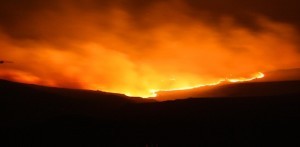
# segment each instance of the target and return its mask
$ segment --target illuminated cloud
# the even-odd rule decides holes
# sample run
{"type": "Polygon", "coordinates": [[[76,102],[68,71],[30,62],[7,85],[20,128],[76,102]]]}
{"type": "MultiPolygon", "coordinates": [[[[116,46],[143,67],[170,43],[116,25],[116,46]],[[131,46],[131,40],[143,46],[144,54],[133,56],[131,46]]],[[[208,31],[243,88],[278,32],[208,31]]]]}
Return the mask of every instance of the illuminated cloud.
{"type": "MultiPolygon", "coordinates": [[[[79,0],[75,2],[69,0],[45,2],[31,0],[26,2],[16,1],[6,1],[0,8],[1,21],[0,32],[0,44],[1,50],[0,59],[6,59],[14,61],[13,65],[0,66],[0,77],[18,81],[53,86],[92,89],[121,93],[134,96],[151,96],[153,91],[178,89],[200,85],[214,83],[227,78],[235,79],[249,76],[258,72],[287,68],[300,67],[298,21],[284,16],[285,13],[292,13],[293,7],[283,14],[276,16],[268,13],[280,8],[273,6],[263,9],[257,8],[245,1],[243,5],[236,1],[231,1],[227,3],[216,1],[202,3],[195,1],[153,1],[141,2],[137,0],[124,1],[120,0],[103,2],[79,0]],[[252,14],[251,8],[256,8],[252,14]]],[[[268,3],[260,2],[258,6],[267,6],[268,3]]],[[[280,4],[279,0],[275,2],[276,4],[280,4]]]]}

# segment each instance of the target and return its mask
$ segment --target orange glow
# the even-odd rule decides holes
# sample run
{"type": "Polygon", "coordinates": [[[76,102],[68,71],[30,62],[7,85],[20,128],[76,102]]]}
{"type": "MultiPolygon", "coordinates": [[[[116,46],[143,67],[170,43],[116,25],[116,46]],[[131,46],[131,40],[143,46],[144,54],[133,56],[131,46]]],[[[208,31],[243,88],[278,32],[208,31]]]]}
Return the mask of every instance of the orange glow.
{"type": "Polygon", "coordinates": [[[209,85],[215,85],[225,81],[230,82],[240,82],[253,80],[265,76],[261,72],[285,68],[300,67],[299,44],[299,36],[296,28],[289,24],[274,21],[258,15],[253,21],[260,29],[255,29],[241,25],[231,16],[221,16],[213,26],[205,17],[196,19],[186,14],[187,8],[180,5],[174,4],[178,11],[164,11],[168,5],[162,2],[154,5],[145,10],[145,17],[135,18],[122,8],[117,6],[97,12],[78,9],[71,5],[63,6],[63,10],[56,12],[42,11],[26,19],[22,25],[22,30],[30,30],[30,34],[37,35],[40,39],[13,37],[0,29],[0,59],[13,61],[13,64],[0,64],[0,78],[28,83],[52,86],[98,90],[124,94],[128,96],[154,97],[158,91],[167,91],[189,89],[209,85]]]}
{"type": "Polygon", "coordinates": [[[214,86],[220,84],[224,82],[228,82],[232,83],[243,82],[251,81],[257,79],[263,78],[264,76],[264,74],[260,72],[257,73],[252,75],[251,77],[247,78],[237,78],[233,79],[229,78],[222,79],[214,83],[204,84],[193,85],[186,87],[181,87],[172,89],[168,89],[150,90],[150,93],[153,94],[146,97],[156,97],[158,92],[163,91],[171,91],[186,90],[198,88],[206,86],[214,86]]]}
{"type": "Polygon", "coordinates": [[[247,78],[240,78],[228,79],[226,80],[232,83],[241,82],[251,81],[255,79],[259,79],[264,77],[264,74],[260,72],[257,73],[252,76],[253,77],[247,78]]]}

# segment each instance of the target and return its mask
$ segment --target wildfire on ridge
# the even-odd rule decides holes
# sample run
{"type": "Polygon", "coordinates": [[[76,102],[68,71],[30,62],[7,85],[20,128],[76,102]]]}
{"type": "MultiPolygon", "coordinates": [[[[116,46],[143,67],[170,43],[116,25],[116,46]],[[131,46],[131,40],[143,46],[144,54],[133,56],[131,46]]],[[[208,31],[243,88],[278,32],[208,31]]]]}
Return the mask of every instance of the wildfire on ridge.
{"type": "MultiPolygon", "coordinates": [[[[138,12],[127,10],[130,8],[120,5],[109,5],[103,9],[74,4],[73,1],[58,1],[58,8],[36,9],[32,12],[23,15],[21,20],[17,14],[13,21],[4,26],[0,25],[0,59],[14,61],[14,64],[0,64],[0,78],[15,81],[33,84],[69,88],[89,89],[124,94],[129,96],[148,97],[155,97],[158,91],[167,91],[189,89],[209,85],[215,85],[225,82],[242,82],[264,77],[263,73],[256,72],[271,71],[286,68],[300,67],[299,35],[297,27],[287,22],[283,22],[255,13],[251,19],[251,25],[244,25],[233,15],[214,15],[209,12],[190,13],[190,5],[185,5],[184,1],[169,2],[156,1],[146,6],[138,12]],[[252,76],[248,73],[258,73],[252,76]]],[[[90,0],[86,3],[95,1],[90,0]]]]}
{"type": "MultiPolygon", "coordinates": [[[[169,91],[186,90],[193,89],[202,87],[207,86],[214,86],[220,84],[224,82],[236,83],[241,82],[245,82],[263,78],[265,76],[262,72],[258,72],[258,73],[252,75],[251,77],[247,78],[241,77],[243,78],[230,78],[222,79],[214,83],[205,84],[201,84],[187,87],[183,87],[172,89],[163,89],[157,90],[151,89],[149,95],[142,96],[143,98],[156,97],[158,92],[163,91],[169,91]]],[[[133,95],[127,94],[127,96],[131,96],[133,95]]]]}

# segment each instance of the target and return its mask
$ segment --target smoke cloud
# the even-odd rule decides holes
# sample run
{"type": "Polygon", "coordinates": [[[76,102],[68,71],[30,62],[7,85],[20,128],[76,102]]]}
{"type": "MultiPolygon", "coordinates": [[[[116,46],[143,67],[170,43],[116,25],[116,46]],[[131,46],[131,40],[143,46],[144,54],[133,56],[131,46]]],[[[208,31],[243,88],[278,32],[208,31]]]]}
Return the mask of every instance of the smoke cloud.
{"type": "MultiPolygon", "coordinates": [[[[231,10],[232,5],[226,4],[224,8],[220,8],[221,3],[215,1],[204,3],[193,1],[174,0],[170,1],[151,1],[143,2],[136,0],[124,1],[120,0],[112,1],[76,0],[76,2],[68,0],[56,0],[49,2],[43,2],[31,0],[26,2],[14,0],[1,5],[0,15],[1,20],[0,27],[0,59],[14,61],[14,64],[0,66],[0,77],[6,79],[29,83],[62,87],[92,89],[121,93],[129,95],[146,97],[151,96],[153,91],[175,89],[213,83],[225,78],[248,77],[257,72],[299,67],[300,63],[298,21],[282,15],[275,16],[267,15],[276,8],[263,9],[250,13],[252,6],[242,9],[231,10]]],[[[273,3],[280,3],[278,0],[273,3]]],[[[246,4],[242,6],[250,6],[246,4]]]]}

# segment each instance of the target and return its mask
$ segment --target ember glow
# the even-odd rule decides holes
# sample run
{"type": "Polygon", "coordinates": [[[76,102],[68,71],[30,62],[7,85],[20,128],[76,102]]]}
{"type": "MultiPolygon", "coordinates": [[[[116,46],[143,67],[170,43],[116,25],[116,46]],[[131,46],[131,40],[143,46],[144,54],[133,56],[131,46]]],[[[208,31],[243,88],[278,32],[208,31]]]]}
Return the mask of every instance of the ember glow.
{"type": "Polygon", "coordinates": [[[291,24],[272,20],[265,16],[257,14],[252,18],[255,28],[240,24],[233,16],[219,16],[213,21],[209,20],[210,14],[206,12],[198,16],[191,16],[189,6],[179,1],[171,3],[155,2],[144,8],[140,17],[121,5],[110,5],[103,9],[87,9],[67,1],[62,1],[57,9],[40,9],[26,15],[24,19],[19,19],[14,22],[13,29],[0,26],[0,59],[13,61],[13,64],[1,64],[0,71],[0,78],[28,83],[51,86],[99,90],[108,92],[121,93],[129,96],[152,97],[159,91],[167,91],[189,89],[209,85],[216,85],[224,81],[233,82],[248,81],[265,76],[261,72],[285,68],[300,67],[299,54],[299,38],[298,29],[291,24]]]}
{"type": "Polygon", "coordinates": [[[243,78],[245,77],[231,79],[231,78],[220,79],[220,80],[214,83],[204,84],[193,85],[193,86],[182,87],[174,89],[165,89],[151,90],[149,91],[153,94],[152,95],[148,97],[156,97],[158,92],[163,91],[171,91],[186,90],[198,88],[206,86],[213,86],[218,85],[224,82],[236,83],[239,82],[246,82],[251,81],[256,79],[260,79],[264,77],[264,74],[260,72],[259,72],[255,74],[254,73],[251,77],[247,78],[243,78]]]}

